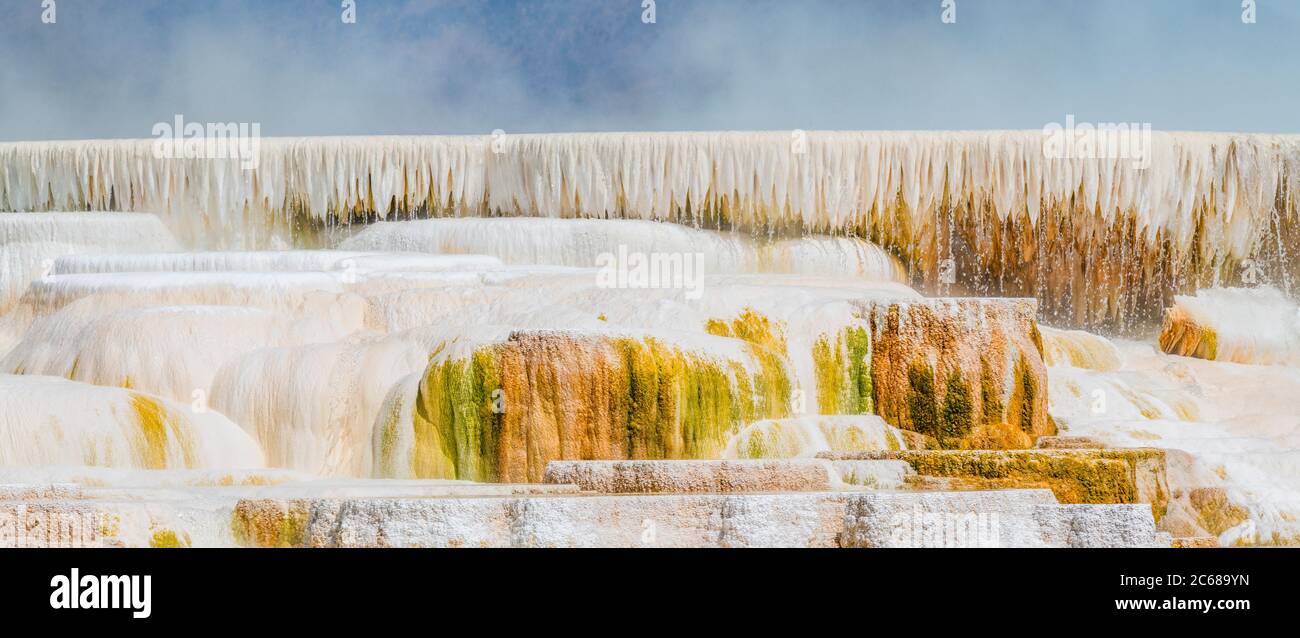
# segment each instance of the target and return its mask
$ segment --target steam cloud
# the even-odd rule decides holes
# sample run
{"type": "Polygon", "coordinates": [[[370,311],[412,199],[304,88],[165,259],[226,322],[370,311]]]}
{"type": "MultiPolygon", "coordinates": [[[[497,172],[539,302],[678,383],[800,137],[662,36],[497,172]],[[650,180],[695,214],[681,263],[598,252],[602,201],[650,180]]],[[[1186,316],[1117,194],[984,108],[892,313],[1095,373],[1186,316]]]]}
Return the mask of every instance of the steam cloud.
{"type": "Polygon", "coordinates": [[[957,0],[957,24],[942,24],[939,0],[823,1],[657,0],[656,24],[642,24],[640,0],[357,0],[357,24],[343,24],[339,3],[321,0],[176,2],[165,0],[58,0],[57,24],[42,25],[40,1],[6,2],[0,40],[0,140],[149,137],[152,125],[181,113],[190,121],[261,122],[264,135],[412,134],[629,130],[790,129],[1037,129],[1070,113],[1089,121],[1151,122],[1156,129],[1299,132],[1300,83],[1277,80],[1300,55],[1300,5],[1270,2],[1259,8],[1258,24],[1241,24],[1239,3],[1203,0],[1016,2],[1008,0],[957,0]]]}

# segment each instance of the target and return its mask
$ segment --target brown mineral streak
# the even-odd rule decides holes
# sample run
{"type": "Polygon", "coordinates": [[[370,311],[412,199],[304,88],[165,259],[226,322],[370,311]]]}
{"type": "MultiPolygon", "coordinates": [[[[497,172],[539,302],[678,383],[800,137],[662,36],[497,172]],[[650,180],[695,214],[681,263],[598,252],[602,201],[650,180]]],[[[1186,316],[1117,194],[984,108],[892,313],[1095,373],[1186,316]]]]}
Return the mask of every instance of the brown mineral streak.
{"type": "Polygon", "coordinates": [[[909,430],[917,430],[909,412],[909,368],[918,361],[933,369],[935,400],[941,405],[947,391],[947,379],[955,369],[971,388],[970,399],[975,423],[1017,424],[1019,415],[1011,412],[1024,407],[1009,400],[1016,395],[1016,386],[1020,381],[1014,373],[1017,363],[1023,361],[1033,382],[1034,393],[1028,399],[1032,414],[1031,429],[1017,447],[1029,447],[1034,437],[1055,434],[1055,428],[1048,416],[1046,368],[1033,336],[1036,332],[1035,305],[1032,300],[941,299],[910,303],[872,306],[868,314],[874,341],[871,365],[879,415],[891,424],[909,430]],[[984,365],[988,366],[997,391],[1007,409],[1005,414],[986,414],[979,386],[984,365]]]}

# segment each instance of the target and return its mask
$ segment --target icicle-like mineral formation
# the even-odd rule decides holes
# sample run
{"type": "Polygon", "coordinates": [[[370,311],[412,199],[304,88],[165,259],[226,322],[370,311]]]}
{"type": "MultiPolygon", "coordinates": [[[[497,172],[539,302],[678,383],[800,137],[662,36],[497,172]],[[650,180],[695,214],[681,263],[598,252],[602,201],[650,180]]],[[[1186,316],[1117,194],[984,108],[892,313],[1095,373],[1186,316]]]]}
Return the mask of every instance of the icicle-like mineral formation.
{"type": "Polygon", "coordinates": [[[953,285],[984,294],[1037,296],[1046,318],[1068,325],[1124,325],[1155,319],[1174,293],[1234,279],[1244,271],[1287,284],[1298,274],[1295,196],[1290,187],[1300,176],[1300,136],[1155,132],[1142,161],[1097,152],[1062,158],[1048,152],[1049,137],[1040,131],[984,132],[809,132],[793,138],[789,132],[627,133],[434,137],[283,138],[262,140],[258,167],[245,171],[237,160],[155,158],[152,140],[0,144],[0,210],[148,210],[164,215],[178,235],[195,247],[316,246],[329,223],[429,216],[513,216],[615,218],[672,221],[694,226],[741,229],[760,236],[815,232],[850,234],[876,242],[902,257],[925,292],[953,285]]]}

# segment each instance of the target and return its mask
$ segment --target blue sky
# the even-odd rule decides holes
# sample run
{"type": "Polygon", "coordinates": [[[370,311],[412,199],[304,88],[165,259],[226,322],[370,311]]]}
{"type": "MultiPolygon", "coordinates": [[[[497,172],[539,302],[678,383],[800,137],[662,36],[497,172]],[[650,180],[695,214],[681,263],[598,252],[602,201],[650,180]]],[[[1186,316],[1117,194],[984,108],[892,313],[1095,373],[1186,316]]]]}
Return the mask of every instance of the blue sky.
{"type": "Polygon", "coordinates": [[[1300,132],[1300,1],[1257,0],[1257,24],[1242,24],[1241,0],[957,0],[957,23],[942,24],[940,0],[656,0],[656,24],[642,24],[641,0],[357,0],[357,24],[341,22],[341,0],[57,0],[57,23],[41,24],[41,0],[0,0],[0,140],[150,137],[153,124],[181,114],[189,121],[259,122],[263,135],[414,134],[630,130],[789,129],[944,129],[1039,128],[1073,113],[1082,122],[1150,122],[1156,129],[1300,132]]]}

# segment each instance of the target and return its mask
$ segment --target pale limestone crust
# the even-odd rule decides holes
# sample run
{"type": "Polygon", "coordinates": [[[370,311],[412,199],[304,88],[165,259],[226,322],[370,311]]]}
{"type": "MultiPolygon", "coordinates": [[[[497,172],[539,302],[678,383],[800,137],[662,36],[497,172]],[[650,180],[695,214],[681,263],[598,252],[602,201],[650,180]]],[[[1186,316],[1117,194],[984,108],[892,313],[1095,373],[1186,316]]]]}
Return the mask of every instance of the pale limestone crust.
{"type": "Polygon", "coordinates": [[[518,485],[428,481],[379,484],[367,481],[257,483],[251,475],[232,485],[215,475],[166,473],[163,480],[190,487],[84,488],[76,494],[51,485],[35,486],[0,501],[0,541],[30,546],[437,547],[997,547],[1148,546],[1159,542],[1149,507],[1121,505],[1061,506],[1045,489],[948,492],[855,490],[754,493],[579,494],[575,485],[518,485]]]}
{"type": "Polygon", "coordinates": [[[1036,547],[1084,545],[1151,546],[1157,542],[1149,511],[1141,507],[1100,506],[1084,513],[1055,504],[1047,491],[1006,492],[910,493],[877,492],[728,495],[676,495],[551,497],[527,499],[312,501],[300,505],[307,519],[300,541],[307,546],[536,547],[894,547],[1003,546],[1036,547]],[[983,536],[949,540],[926,536],[925,528],[934,519],[942,530],[946,520],[963,521],[984,514],[983,536]],[[1074,531],[1088,515],[1107,522],[1088,535],[1074,531]]]}
{"type": "Polygon", "coordinates": [[[544,479],[546,483],[574,484],[587,491],[606,493],[699,493],[827,491],[838,483],[834,467],[827,461],[815,459],[790,459],[792,460],[678,461],[550,461],[544,479]]]}

